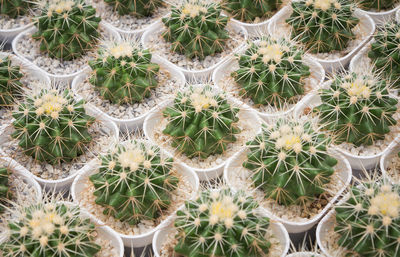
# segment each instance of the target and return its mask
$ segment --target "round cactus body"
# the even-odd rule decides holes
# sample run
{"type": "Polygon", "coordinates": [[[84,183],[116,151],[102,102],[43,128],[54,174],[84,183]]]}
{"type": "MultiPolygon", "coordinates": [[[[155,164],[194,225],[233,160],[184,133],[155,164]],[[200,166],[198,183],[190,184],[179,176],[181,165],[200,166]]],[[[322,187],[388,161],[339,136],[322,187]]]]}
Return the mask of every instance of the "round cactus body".
{"type": "Polygon", "coordinates": [[[0,14],[6,15],[14,19],[27,14],[29,13],[30,6],[30,2],[27,0],[4,0],[0,1],[0,14]]]}
{"type": "Polygon", "coordinates": [[[251,22],[256,21],[261,18],[268,18],[272,16],[278,9],[282,2],[281,0],[223,0],[222,5],[223,9],[229,13],[232,18],[239,20],[243,22],[251,22]]]}
{"type": "Polygon", "coordinates": [[[104,2],[112,6],[113,6],[114,10],[118,12],[119,15],[131,15],[139,17],[146,17],[150,16],[159,8],[164,5],[163,1],[161,0],[104,0],[104,2]]]}
{"type": "Polygon", "coordinates": [[[32,35],[33,39],[40,42],[40,50],[48,54],[50,57],[68,61],[78,58],[86,54],[96,46],[100,35],[99,30],[99,25],[101,18],[96,16],[96,11],[91,5],[87,5],[84,0],[51,0],[41,11],[41,16],[35,17],[36,25],[38,31],[32,35]]]}
{"type": "Polygon", "coordinates": [[[5,202],[9,199],[10,199],[11,194],[9,184],[9,172],[8,168],[0,166],[0,212],[1,214],[4,210],[3,206],[1,204],[5,202]]]}
{"type": "Polygon", "coordinates": [[[102,164],[98,172],[89,177],[95,187],[94,194],[96,197],[95,203],[105,207],[104,214],[111,215],[117,219],[130,224],[134,225],[143,220],[155,220],[161,216],[167,210],[171,203],[171,193],[176,190],[179,180],[173,167],[173,159],[162,154],[159,147],[140,141],[129,141],[119,144],[107,155],[101,156],[102,164]]]}
{"type": "Polygon", "coordinates": [[[137,102],[142,102],[145,98],[150,96],[151,90],[156,87],[158,82],[156,77],[159,70],[159,65],[151,62],[152,55],[149,50],[140,48],[140,46],[127,42],[121,43],[112,43],[104,48],[100,48],[97,58],[89,63],[93,73],[89,80],[91,84],[95,86],[95,89],[99,91],[101,96],[115,104],[133,104],[137,102]]]}
{"type": "Polygon", "coordinates": [[[357,2],[359,7],[365,10],[371,10],[378,12],[382,11],[389,10],[395,7],[399,2],[398,0],[358,0],[357,2]]]}
{"type": "Polygon", "coordinates": [[[175,98],[172,106],[168,107],[163,111],[163,115],[167,118],[168,123],[163,133],[172,136],[172,146],[177,148],[177,151],[186,155],[190,158],[196,157],[205,158],[214,154],[221,154],[227,149],[227,144],[236,141],[235,134],[239,134],[240,130],[237,126],[239,108],[233,107],[227,100],[225,95],[213,90],[210,85],[205,85],[201,87],[191,87],[183,92],[179,92],[175,98]]]}
{"type": "Polygon", "coordinates": [[[304,79],[310,75],[309,67],[305,65],[303,60],[304,52],[293,43],[284,39],[280,39],[276,40],[269,37],[262,37],[259,42],[251,42],[244,54],[239,55],[239,69],[231,74],[243,90],[242,94],[250,98],[257,105],[272,105],[280,108],[286,104],[294,104],[299,100],[299,96],[304,94],[305,90],[304,83],[304,79]]]}
{"type": "Polygon", "coordinates": [[[222,189],[214,191],[206,190],[195,200],[186,202],[185,206],[182,210],[178,210],[176,219],[174,225],[177,230],[176,238],[178,242],[174,249],[177,254],[188,257],[211,257],[215,256],[242,257],[246,256],[253,257],[268,256],[271,243],[268,239],[268,232],[270,223],[269,218],[265,217],[261,214],[256,201],[241,191],[235,193],[228,189],[222,189]]]}
{"type": "Polygon", "coordinates": [[[43,161],[55,165],[64,162],[70,162],[80,155],[84,153],[85,146],[91,142],[92,138],[88,129],[94,122],[95,118],[86,114],[83,100],[79,101],[75,101],[72,94],[67,90],[41,89],[38,93],[34,93],[25,97],[24,101],[20,103],[17,110],[12,113],[15,120],[13,123],[15,130],[11,136],[19,141],[18,145],[23,149],[25,154],[30,156],[39,161],[43,161]]]}
{"type": "Polygon", "coordinates": [[[291,37],[306,45],[306,49],[314,53],[321,53],[330,52],[336,50],[340,51],[344,49],[348,46],[349,41],[355,39],[355,35],[352,31],[359,22],[358,18],[353,15],[356,7],[355,3],[344,0],[301,0],[299,1],[292,1],[291,5],[293,11],[291,15],[286,21],[290,26],[292,30],[291,37]]]}
{"type": "Polygon", "coordinates": [[[222,52],[229,37],[229,33],[225,28],[229,18],[221,15],[221,6],[218,4],[200,0],[185,0],[182,4],[172,7],[171,13],[168,17],[164,17],[162,21],[165,25],[167,29],[162,35],[165,40],[172,43],[171,47],[171,51],[186,55],[189,58],[198,57],[199,59],[203,59],[207,56],[222,52]]]}
{"type": "Polygon", "coordinates": [[[5,58],[0,60],[0,107],[8,106],[12,105],[15,101],[16,97],[21,94],[22,84],[20,80],[25,76],[20,72],[20,67],[12,65],[11,59],[8,57],[5,58]]]}

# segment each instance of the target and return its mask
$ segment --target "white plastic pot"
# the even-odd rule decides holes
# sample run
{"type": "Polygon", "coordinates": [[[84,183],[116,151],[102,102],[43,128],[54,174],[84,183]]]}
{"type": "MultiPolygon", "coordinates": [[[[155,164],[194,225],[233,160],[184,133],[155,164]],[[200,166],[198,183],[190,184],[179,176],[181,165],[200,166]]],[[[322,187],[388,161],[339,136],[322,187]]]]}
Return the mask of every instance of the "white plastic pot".
{"type": "MultiPolygon", "coordinates": [[[[157,226],[151,230],[145,233],[137,235],[128,235],[120,233],[115,231],[122,240],[126,247],[143,247],[147,245],[151,244],[154,234],[159,230],[167,226],[173,218],[173,215],[170,215],[157,226]]],[[[80,201],[80,196],[81,192],[85,189],[85,184],[89,176],[97,172],[98,163],[92,161],[82,168],[82,172],[80,172],[73,182],[71,189],[71,194],[74,202],[79,203],[80,201]]],[[[199,182],[198,178],[192,169],[187,166],[183,164],[177,163],[173,163],[177,166],[177,171],[183,176],[187,178],[197,192],[199,188],[199,182]]],[[[106,224],[96,217],[94,217],[97,223],[102,224],[106,224]]]]}
{"type": "MultiPolygon", "coordinates": [[[[199,70],[194,70],[196,69],[191,70],[180,67],[161,56],[161,58],[165,60],[169,65],[173,66],[184,73],[187,79],[196,80],[204,79],[210,76],[215,69],[230,57],[228,55],[222,58],[221,58],[219,62],[205,69],[199,70]]],[[[160,33],[164,28],[163,22],[159,21],[148,27],[142,36],[141,41],[143,46],[151,49],[149,44],[150,40],[150,37],[160,33]]],[[[247,40],[247,30],[237,24],[233,23],[228,23],[227,29],[231,29],[237,33],[242,32],[245,37],[242,44],[237,47],[230,55],[231,55],[238,51],[242,47],[244,46],[244,41],[247,40]]],[[[154,48],[153,50],[154,55],[158,55],[154,48]]]]}
{"type": "Polygon", "coordinates": [[[372,64],[369,58],[368,57],[369,64],[362,63],[362,61],[363,57],[367,55],[369,50],[370,50],[371,44],[372,41],[367,44],[354,56],[350,62],[349,66],[349,70],[352,71],[364,71],[362,67],[363,67],[366,65],[368,65],[368,67],[372,67],[372,64]]]}
{"type": "Polygon", "coordinates": [[[287,257],[325,257],[322,255],[317,253],[311,252],[295,252],[297,253],[293,253],[286,256],[287,257]]]}
{"type": "MultiPolygon", "coordinates": [[[[149,111],[135,118],[131,119],[122,119],[116,118],[104,112],[93,104],[88,103],[92,108],[103,114],[104,118],[108,120],[115,123],[121,131],[126,132],[132,131],[138,128],[141,128],[146,117],[149,113],[157,108],[157,106],[154,107],[149,111]]],[[[163,59],[157,56],[153,56],[151,61],[160,65],[161,67],[169,72],[171,76],[177,80],[176,88],[180,88],[184,85],[186,80],[184,74],[180,70],[173,66],[171,66],[163,59]]],[[[89,70],[81,74],[74,78],[72,82],[72,89],[80,98],[84,98],[80,93],[80,84],[84,82],[90,72],[89,70]]]]}
{"type": "MultiPolygon", "coordinates": [[[[221,80],[225,77],[226,73],[229,72],[230,68],[237,63],[237,59],[232,56],[220,66],[213,71],[212,80],[215,85],[219,85],[221,80]]],[[[305,56],[304,63],[310,67],[310,73],[311,71],[310,77],[316,78],[318,82],[317,86],[319,87],[322,82],[324,81],[325,77],[325,72],[322,66],[312,58],[305,56]]],[[[290,114],[294,111],[296,105],[294,105],[287,110],[283,111],[278,111],[273,113],[269,113],[261,112],[255,108],[250,107],[263,119],[265,120],[271,117],[273,117],[290,114]]],[[[244,52],[246,48],[245,47],[240,50],[240,52],[244,52]]],[[[299,101],[298,105],[302,102],[305,96],[299,101]]]]}
{"type": "Polygon", "coordinates": [[[400,146],[399,141],[400,143],[400,139],[398,136],[389,146],[386,151],[385,150],[380,160],[380,171],[382,172],[382,176],[386,178],[391,182],[395,184],[400,182],[400,173],[396,178],[392,178],[387,172],[387,170],[388,162],[392,159],[397,157],[398,152],[400,152],[400,146]]]}
{"type": "MultiPolygon", "coordinates": [[[[168,106],[173,105],[173,100],[168,100],[163,103],[155,110],[148,115],[145,120],[143,125],[143,129],[145,136],[149,139],[155,144],[160,144],[154,137],[154,131],[157,125],[160,123],[163,118],[162,111],[168,106]]],[[[258,132],[261,128],[261,123],[259,118],[256,114],[251,108],[244,104],[240,103],[236,100],[232,98],[230,101],[233,104],[241,108],[239,114],[239,119],[246,119],[248,124],[252,124],[257,127],[256,129],[258,132]]],[[[207,181],[219,177],[223,173],[224,167],[227,162],[230,158],[213,167],[205,169],[191,167],[196,173],[201,181],[207,181]]],[[[170,155],[176,156],[176,153],[171,152],[170,155]]],[[[163,145],[159,146],[163,148],[163,145]]],[[[189,166],[191,165],[184,163],[189,166]]]]}
{"type": "MultiPolygon", "coordinates": [[[[283,249],[283,252],[281,256],[282,257],[286,256],[287,253],[289,249],[290,243],[290,241],[289,234],[281,223],[270,220],[270,227],[273,231],[273,235],[278,239],[283,249]]],[[[152,246],[155,257],[161,257],[161,251],[163,244],[167,237],[169,233],[173,232],[174,230],[172,226],[170,224],[170,226],[161,230],[157,231],[153,239],[153,241],[152,246]]]]}
{"type": "Polygon", "coordinates": [[[239,20],[232,18],[230,18],[230,22],[232,22],[232,24],[235,24],[244,28],[250,36],[257,36],[261,31],[261,33],[267,31],[269,22],[271,18],[268,19],[258,23],[249,23],[243,22],[239,20]]]}
{"type": "MultiPolygon", "coordinates": [[[[338,160],[338,165],[345,167],[344,169],[339,171],[340,179],[344,184],[337,193],[321,211],[311,219],[305,222],[296,222],[287,220],[283,218],[277,216],[272,212],[266,208],[265,208],[268,214],[267,215],[273,219],[283,224],[289,233],[302,233],[307,231],[311,229],[328,211],[333,205],[346,188],[350,183],[352,175],[351,167],[348,161],[339,153],[332,149],[329,150],[329,154],[334,157],[338,160]]],[[[235,172],[239,172],[238,169],[241,169],[244,173],[246,170],[242,165],[246,158],[248,149],[246,148],[235,154],[227,163],[224,170],[224,180],[228,183],[229,187],[238,190],[237,186],[232,181],[232,177],[235,172]]],[[[240,189],[247,189],[252,185],[244,185],[240,189]]]]}
{"type": "MultiPolygon", "coordinates": [[[[32,34],[36,32],[38,28],[34,27],[30,27],[29,29],[19,34],[15,38],[12,42],[12,48],[15,54],[21,59],[28,65],[33,66],[40,70],[49,77],[52,81],[68,83],[69,84],[75,77],[89,68],[87,64],[81,67],[81,69],[73,73],[60,75],[61,74],[53,74],[48,72],[32,62],[34,61],[27,58],[30,58],[23,55],[23,54],[18,51],[17,47],[18,43],[22,40],[25,34],[32,34]]],[[[116,40],[120,40],[121,38],[119,34],[113,30],[108,27],[109,26],[103,23],[100,23],[101,27],[103,28],[105,32],[109,34],[116,40]]]]}
{"type": "Polygon", "coordinates": [[[363,10],[364,9],[360,9],[361,12],[366,14],[372,18],[376,25],[382,25],[393,17],[394,17],[397,11],[399,10],[400,6],[400,5],[390,10],[378,12],[363,10]]]}
{"type": "MultiPolygon", "coordinates": [[[[359,45],[344,56],[340,58],[328,60],[329,59],[322,59],[315,57],[314,58],[323,66],[326,71],[334,71],[346,66],[354,55],[369,41],[375,30],[375,24],[370,16],[362,12],[357,8],[354,13],[355,16],[360,19],[360,22],[367,28],[368,32],[368,36],[364,38],[360,45],[359,45]]],[[[283,27],[279,24],[291,16],[292,10],[292,6],[286,6],[279,11],[270,21],[268,28],[269,33],[273,35],[281,34],[283,27]]],[[[327,38],[326,40],[331,40],[327,38]]]]}
{"type": "MultiPolygon", "coordinates": [[[[64,191],[69,189],[74,179],[78,174],[82,172],[83,167],[82,169],[73,174],[71,174],[65,178],[53,180],[44,179],[33,174],[29,170],[29,172],[39,184],[43,186],[46,190],[51,191],[51,190],[56,191],[64,191]]],[[[101,129],[107,133],[113,138],[118,139],[119,135],[119,130],[115,124],[107,120],[99,113],[95,110],[89,107],[90,106],[85,106],[86,113],[96,118],[96,120],[102,123],[101,129]]],[[[13,131],[13,126],[10,124],[9,126],[5,127],[3,131],[0,131],[0,147],[8,142],[9,142],[9,136],[13,131]]],[[[19,164],[22,166],[24,164],[19,164]]],[[[26,168],[23,169],[27,170],[26,168]]]]}
{"type": "Polygon", "coordinates": [[[32,22],[30,23],[16,28],[10,29],[0,29],[0,42],[6,42],[6,43],[10,42],[20,33],[28,29],[33,26],[34,23],[32,22]]]}

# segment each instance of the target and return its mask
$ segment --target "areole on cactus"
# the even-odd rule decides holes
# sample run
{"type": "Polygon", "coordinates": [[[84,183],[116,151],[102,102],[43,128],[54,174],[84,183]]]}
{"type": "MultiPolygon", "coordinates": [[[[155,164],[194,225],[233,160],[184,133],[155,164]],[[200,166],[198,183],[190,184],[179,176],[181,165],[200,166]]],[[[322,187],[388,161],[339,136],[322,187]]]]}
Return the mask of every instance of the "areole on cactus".
{"type": "Polygon", "coordinates": [[[21,72],[21,66],[13,65],[9,55],[4,58],[0,58],[0,107],[6,107],[12,105],[16,100],[22,93],[22,89],[23,85],[22,86],[21,79],[25,76],[21,72]]]}
{"type": "Polygon", "coordinates": [[[278,9],[283,2],[280,0],[222,0],[221,4],[223,9],[233,18],[245,22],[253,22],[259,20],[263,18],[268,18],[272,16],[278,9]]]}
{"type": "Polygon", "coordinates": [[[165,5],[165,3],[161,0],[104,0],[104,2],[112,6],[113,6],[114,10],[118,12],[119,15],[133,15],[139,17],[145,17],[150,16],[159,8],[165,5]]]}

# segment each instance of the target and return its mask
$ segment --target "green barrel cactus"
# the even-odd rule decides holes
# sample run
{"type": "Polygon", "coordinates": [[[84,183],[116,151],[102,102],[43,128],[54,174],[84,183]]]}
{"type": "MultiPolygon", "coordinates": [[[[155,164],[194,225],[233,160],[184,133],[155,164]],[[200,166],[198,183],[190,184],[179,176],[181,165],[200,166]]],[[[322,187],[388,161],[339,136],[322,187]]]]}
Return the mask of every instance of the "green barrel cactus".
{"type": "Polygon", "coordinates": [[[397,3],[398,5],[399,1],[397,0],[358,0],[357,2],[359,7],[366,10],[370,10],[373,9],[373,10],[378,12],[394,8],[397,3]]]}
{"type": "Polygon", "coordinates": [[[328,153],[327,148],[330,142],[323,132],[319,130],[317,123],[309,120],[303,121],[290,116],[278,118],[273,124],[264,124],[262,128],[262,132],[246,144],[248,148],[247,158],[242,165],[249,170],[253,186],[264,193],[266,199],[274,199],[278,204],[287,205],[295,204],[304,205],[313,201],[322,194],[326,193],[326,184],[330,182],[331,178],[335,171],[337,160],[328,153]]]}
{"type": "Polygon", "coordinates": [[[352,72],[346,75],[335,75],[329,88],[321,89],[319,93],[322,103],[313,109],[319,115],[320,123],[333,137],[334,143],[339,144],[345,142],[353,144],[356,146],[365,145],[372,145],[378,140],[383,140],[386,134],[390,132],[390,127],[396,125],[397,123],[393,116],[397,111],[397,99],[390,96],[386,82],[377,75],[369,73],[364,74],[352,72]]]}
{"type": "Polygon", "coordinates": [[[103,47],[99,49],[97,59],[88,62],[93,71],[92,75],[89,80],[91,84],[95,86],[95,89],[99,91],[100,95],[114,104],[133,104],[137,102],[142,102],[145,98],[150,96],[151,92],[158,84],[157,75],[160,68],[158,64],[151,62],[152,55],[149,50],[141,48],[140,46],[133,43],[126,42],[118,43],[113,42],[110,46],[103,47]]]}
{"type": "Polygon", "coordinates": [[[12,211],[15,218],[5,221],[8,229],[7,238],[0,243],[0,250],[4,257],[26,256],[45,257],[53,256],[62,257],[96,257],[102,246],[95,244],[94,239],[96,234],[95,225],[87,218],[82,217],[79,207],[71,206],[62,203],[50,202],[40,202],[24,206],[16,206],[17,210],[12,211]]]}
{"type": "Polygon", "coordinates": [[[172,7],[171,13],[168,17],[164,17],[162,21],[166,27],[166,31],[161,34],[166,41],[171,42],[171,51],[186,55],[189,58],[196,58],[203,59],[207,56],[222,52],[229,38],[229,32],[225,29],[229,18],[221,15],[221,8],[220,4],[199,0],[184,0],[182,4],[172,7]]]}
{"type": "Polygon", "coordinates": [[[27,0],[3,0],[1,1],[0,2],[0,14],[5,15],[9,17],[14,19],[24,15],[29,14],[30,7],[31,3],[27,0]]]}
{"type": "Polygon", "coordinates": [[[78,101],[74,100],[73,95],[70,91],[61,89],[47,89],[43,88],[38,92],[31,95],[27,95],[23,101],[19,104],[18,109],[13,112],[13,116],[15,120],[13,124],[15,130],[11,136],[18,140],[18,144],[23,150],[25,154],[32,157],[36,160],[41,162],[45,162],[56,165],[62,162],[70,162],[85,151],[85,146],[91,142],[92,138],[88,130],[89,127],[95,122],[95,118],[86,114],[83,100],[78,101]]]}
{"type": "Polygon", "coordinates": [[[1,205],[8,201],[9,200],[11,196],[11,193],[9,185],[9,169],[6,167],[0,166],[0,212],[1,214],[4,210],[4,207],[1,205]]]}
{"type": "Polygon", "coordinates": [[[40,43],[40,51],[47,53],[50,57],[68,61],[81,57],[94,49],[97,44],[100,35],[99,30],[99,25],[101,18],[96,16],[96,10],[90,5],[86,4],[84,0],[55,0],[46,4],[42,9],[40,15],[34,18],[38,31],[32,35],[32,38],[40,43]]]}
{"type": "Polygon", "coordinates": [[[14,103],[16,99],[21,93],[23,85],[22,86],[21,80],[24,76],[21,72],[19,66],[13,65],[11,60],[9,56],[5,57],[7,58],[0,59],[0,107],[10,106],[14,103]]]}
{"type": "Polygon", "coordinates": [[[278,9],[283,2],[280,0],[222,0],[222,6],[225,11],[233,18],[239,20],[243,22],[252,22],[260,18],[268,18],[272,16],[278,9]]]}
{"type": "Polygon", "coordinates": [[[161,0],[104,0],[104,2],[110,5],[114,8],[114,10],[118,12],[119,15],[132,15],[138,17],[147,17],[152,15],[156,10],[164,5],[163,1],[161,0]]]}
{"type": "Polygon", "coordinates": [[[231,74],[235,81],[240,87],[243,95],[251,98],[255,105],[272,105],[278,107],[285,105],[286,103],[293,104],[297,102],[299,97],[305,93],[304,81],[310,74],[310,68],[305,64],[303,59],[304,53],[301,49],[291,42],[282,38],[277,40],[270,37],[262,37],[259,42],[250,42],[248,47],[244,53],[239,55],[239,69],[235,71],[231,74]]]}
{"type": "Polygon", "coordinates": [[[173,168],[173,159],[162,154],[159,147],[144,141],[136,141],[132,140],[119,144],[111,151],[107,155],[101,156],[102,164],[97,173],[90,176],[90,180],[93,184],[95,188],[94,193],[96,197],[96,204],[103,206],[105,215],[110,215],[119,220],[132,225],[138,224],[141,220],[155,220],[160,217],[171,204],[171,193],[176,190],[179,182],[179,178],[173,168]]]}
{"type": "Polygon", "coordinates": [[[354,2],[343,0],[302,0],[291,2],[293,12],[286,22],[291,28],[291,37],[305,45],[305,47],[313,53],[321,53],[330,52],[336,50],[340,51],[346,48],[350,40],[355,39],[355,35],[352,31],[359,22],[358,18],[354,16],[354,13],[356,6],[354,2]]]}
{"type": "Polygon", "coordinates": [[[347,256],[355,256],[372,257],[376,256],[387,257],[391,257],[400,256],[400,215],[400,188],[398,184],[393,185],[380,179],[375,179],[371,181],[364,181],[351,187],[351,191],[347,200],[335,207],[336,219],[336,224],[334,229],[340,236],[338,244],[348,250],[347,256]]]}
{"type": "Polygon", "coordinates": [[[163,131],[164,134],[169,135],[172,139],[172,147],[176,147],[178,152],[182,153],[191,158],[197,157],[201,159],[204,159],[211,155],[217,154],[221,154],[227,149],[227,144],[236,141],[235,134],[239,134],[240,130],[237,126],[239,108],[232,106],[227,100],[225,95],[212,89],[211,85],[204,85],[197,87],[190,86],[187,90],[178,92],[173,102],[172,106],[167,107],[163,112],[164,117],[167,119],[168,123],[163,131]]]}
{"type": "Polygon", "coordinates": [[[242,191],[234,193],[229,189],[221,189],[214,191],[206,190],[195,200],[187,201],[183,209],[178,211],[174,225],[177,230],[177,244],[174,249],[179,256],[192,257],[204,257],[223,256],[242,257],[246,256],[251,257],[268,256],[271,243],[268,239],[268,231],[270,228],[270,222],[269,218],[262,216],[257,202],[242,191]]]}

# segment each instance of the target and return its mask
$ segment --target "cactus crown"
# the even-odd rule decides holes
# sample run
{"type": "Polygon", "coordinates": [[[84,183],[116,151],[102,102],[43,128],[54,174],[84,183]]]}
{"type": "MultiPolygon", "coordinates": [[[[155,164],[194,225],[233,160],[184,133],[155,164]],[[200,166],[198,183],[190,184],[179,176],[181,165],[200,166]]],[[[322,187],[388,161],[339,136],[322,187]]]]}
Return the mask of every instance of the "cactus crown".
{"type": "Polygon", "coordinates": [[[167,108],[163,111],[163,115],[167,118],[168,123],[163,133],[172,136],[172,146],[177,148],[178,151],[185,154],[190,158],[196,157],[205,158],[214,154],[221,154],[227,149],[227,144],[236,141],[235,134],[239,133],[240,129],[237,126],[239,108],[233,107],[227,100],[225,95],[212,89],[211,85],[203,85],[197,87],[191,86],[187,89],[178,93],[174,100],[173,105],[167,108]]]}
{"type": "Polygon", "coordinates": [[[149,50],[141,48],[139,44],[133,41],[131,42],[126,41],[120,43],[114,42],[108,43],[99,49],[97,58],[89,63],[93,73],[89,80],[92,85],[94,85],[96,90],[99,90],[101,96],[115,104],[132,104],[142,101],[151,94],[151,90],[157,86],[157,74],[159,70],[159,65],[151,62],[152,55],[149,50]]]}
{"type": "Polygon", "coordinates": [[[20,67],[12,65],[12,61],[8,55],[6,58],[2,59],[0,57],[0,107],[8,106],[12,105],[15,101],[15,99],[18,95],[22,93],[22,84],[20,80],[25,76],[20,72],[20,67]]]}
{"type": "Polygon", "coordinates": [[[227,256],[231,257],[248,256],[252,257],[261,256],[267,256],[271,244],[268,240],[269,219],[261,215],[257,202],[243,191],[234,193],[229,189],[224,188],[217,190],[208,190],[201,192],[200,196],[195,200],[187,201],[183,210],[178,210],[176,219],[174,224],[178,231],[177,236],[178,243],[175,247],[175,252],[181,255],[189,257],[190,256],[208,257],[215,256],[227,256]]]}
{"type": "Polygon", "coordinates": [[[3,14],[8,16],[11,18],[16,18],[20,16],[22,16],[29,13],[31,3],[27,0],[3,0],[1,1],[0,2],[0,14],[3,14]]]}
{"type": "Polygon", "coordinates": [[[1,205],[8,201],[11,197],[11,193],[9,185],[9,175],[10,173],[8,168],[1,165],[0,166],[0,214],[4,211],[4,207],[1,205]]]}
{"type": "Polygon", "coordinates": [[[300,0],[291,2],[293,12],[291,15],[286,21],[292,28],[291,36],[305,45],[307,50],[309,50],[314,53],[323,53],[337,50],[341,51],[347,47],[349,41],[355,38],[355,35],[352,30],[359,22],[358,18],[354,16],[354,11],[356,7],[354,2],[343,0],[300,0]]]}
{"type": "Polygon", "coordinates": [[[104,214],[111,215],[115,218],[133,225],[137,224],[142,220],[154,220],[160,217],[163,213],[171,204],[171,194],[177,187],[179,180],[173,168],[173,159],[163,154],[159,147],[143,141],[138,141],[132,140],[116,145],[107,155],[101,156],[102,164],[98,172],[89,177],[95,188],[96,204],[105,207],[104,214]]]}
{"type": "Polygon", "coordinates": [[[144,17],[151,16],[157,8],[159,8],[164,5],[163,1],[161,0],[104,0],[104,2],[114,7],[114,10],[118,12],[119,15],[131,15],[139,17],[144,17]]]}
{"type": "Polygon", "coordinates": [[[78,156],[83,154],[85,145],[91,142],[92,138],[88,129],[94,122],[95,118],[86,114],[83,100],[79,101],[74,100],[73,95],[69,90],[50,88],[46,85],[38,84],[35,86],[39,92],[29,92],[13,113],[14,120],[13,125],[15,130],[11,137],[19,140],[18,145],[23,149],[25,154],[33,157],[35,160],[47,162],[54,165],[64,162],[70,162],[78,156]]]}
{"type": "Polygon", "coordinates": [[[304,84],[304,79],[310,75],[309,67],[303,63],[304,52],[292,42],[282,38],[276,39],[264,36],[257,42],[251,42],[245,52],[239,56],[239,69],[231,74],[235,80],[243,89],[243,95],[250,97],[256,105],[264,105],[268,104],[278,107],[282,107],[287,103],[292,104],[296,103],[300,95],[303,95],[305,91],[304,84]]]}
{"type": "Polygon", "coordinates": [[[275,200],[280,204],[288,205],[293,204],[305,205],[320,195],[326,192],[325,185],[330,182],[330,178],[335,171],[334,167],[337,163],[337,160],[328,154],[327,149],[330,140],[318,129],[317,122],[301,119],[297,119],[290,116],[280,118],[270,124],[264,124],[261,133],[256,135],[255,139],[247,143],[249,150],[247,154],[247,159],[242,165],[251,171],[251,178],[255,187],[263,191],[266,198],[275,200]]]}
{"type": "Polygon", "coordinates": [[[351,187],[351,191],[347,200],[335,208],[336,216],[336,222],[335,231],[339,233],[340,237],[338,243],[339,245],[348,249],[354,254],[367,257],[380,256],[384,257],[399,256],[400,252],[400,191],[399,185],[392,185],[382,179],[376,179],[369,181],[364,181],[351,187]]]}
{"type": "Polygon", "coordinates": [[[228,17],[222,16],[220,4],[208,1],[196,0],[185,0],[180,5],[174,6],[172,8],[170,16],[162,19],[167,29],[162,35],[165,40],[172,43],[171,50],[180,54],[184,54],[189,58],[197,57],[203,60],[206,56],[215,54],[223,51],[226,43],[229,38],[228,32],[225,28],[228,21],[228,17]]]}
{"type": "Polygon", "coordinates": [[[40,50],[46,53],[51,57],[67,61],[78,58],[86,54],[96,46],[99,36],[99,25],[101,18],[96,16],[96,10],[90,5],[86,4],[84,0],[51,0],[41,9],[41,15],[35,18],[35,25],[38,31],[31,36],[40,43],[40,50]]]}
{"type": "Polygon", "coordinates": [[[268,18],[272,16],[278,9],[283,2],[280,0],[223,0],[222,5],[223,9],[229,13],[233,18],[245,22],[251,22],[256,21],[261,18],[268,18]]]}
{"type": "Polygon", "coordinates": [[[4,257],[25,256],[29,256],[46,257],[50,256],[69,257],[94,257],[101,248],[101,246],[94,243],[95,225],[87,218],[82,217],[79,207],[66,205],[55,201],[48,202],[42,201],[27,206],[15,204],[12,209],[13,219],[7,220],[7,237],[0,245],[0,249],[4,257]]]}
{"type": "Polygon", "coordinates": [[[397,110],[397,100],[390,96],[388,88],[385,81],[376,74],[370,72],[365,74],[352,72],[345,75],[334,75],[330,86],[320,90],[319,94],[323,102],[313,110],[319,114],[322,126],[332,134],[334,138],[334,143],[339,144],[345,142],[360,146],[361,144],[372,145],[375,141],[384,139],[386,134],[390,132],[390,126],[398,124],[393,117],[397,110]]]}
{"type": "Polygon", "coordinates": [[[397,3],[398,5],[399,1],[397,0],[358,0],[357,2],[359,7],[363,9],[368,10],[373,9],[379,12],[380,11],[381,11],[394,8],[397,3]]]}
{"type": "Polygon", "coordinates": [[[392,82],[394,87],[399,88],[400,86],[400,79],[399,81],[400,73],[400,50],[398,47],[400,44],[400,24],[396,21],[392,20],[378,27],[376,32],[374,36],[374,40],[371,44],[371,48],[368,53],[368,57],[372,60],[373,65],[376,70],[380,72],[388,79],[392,82]]]}

